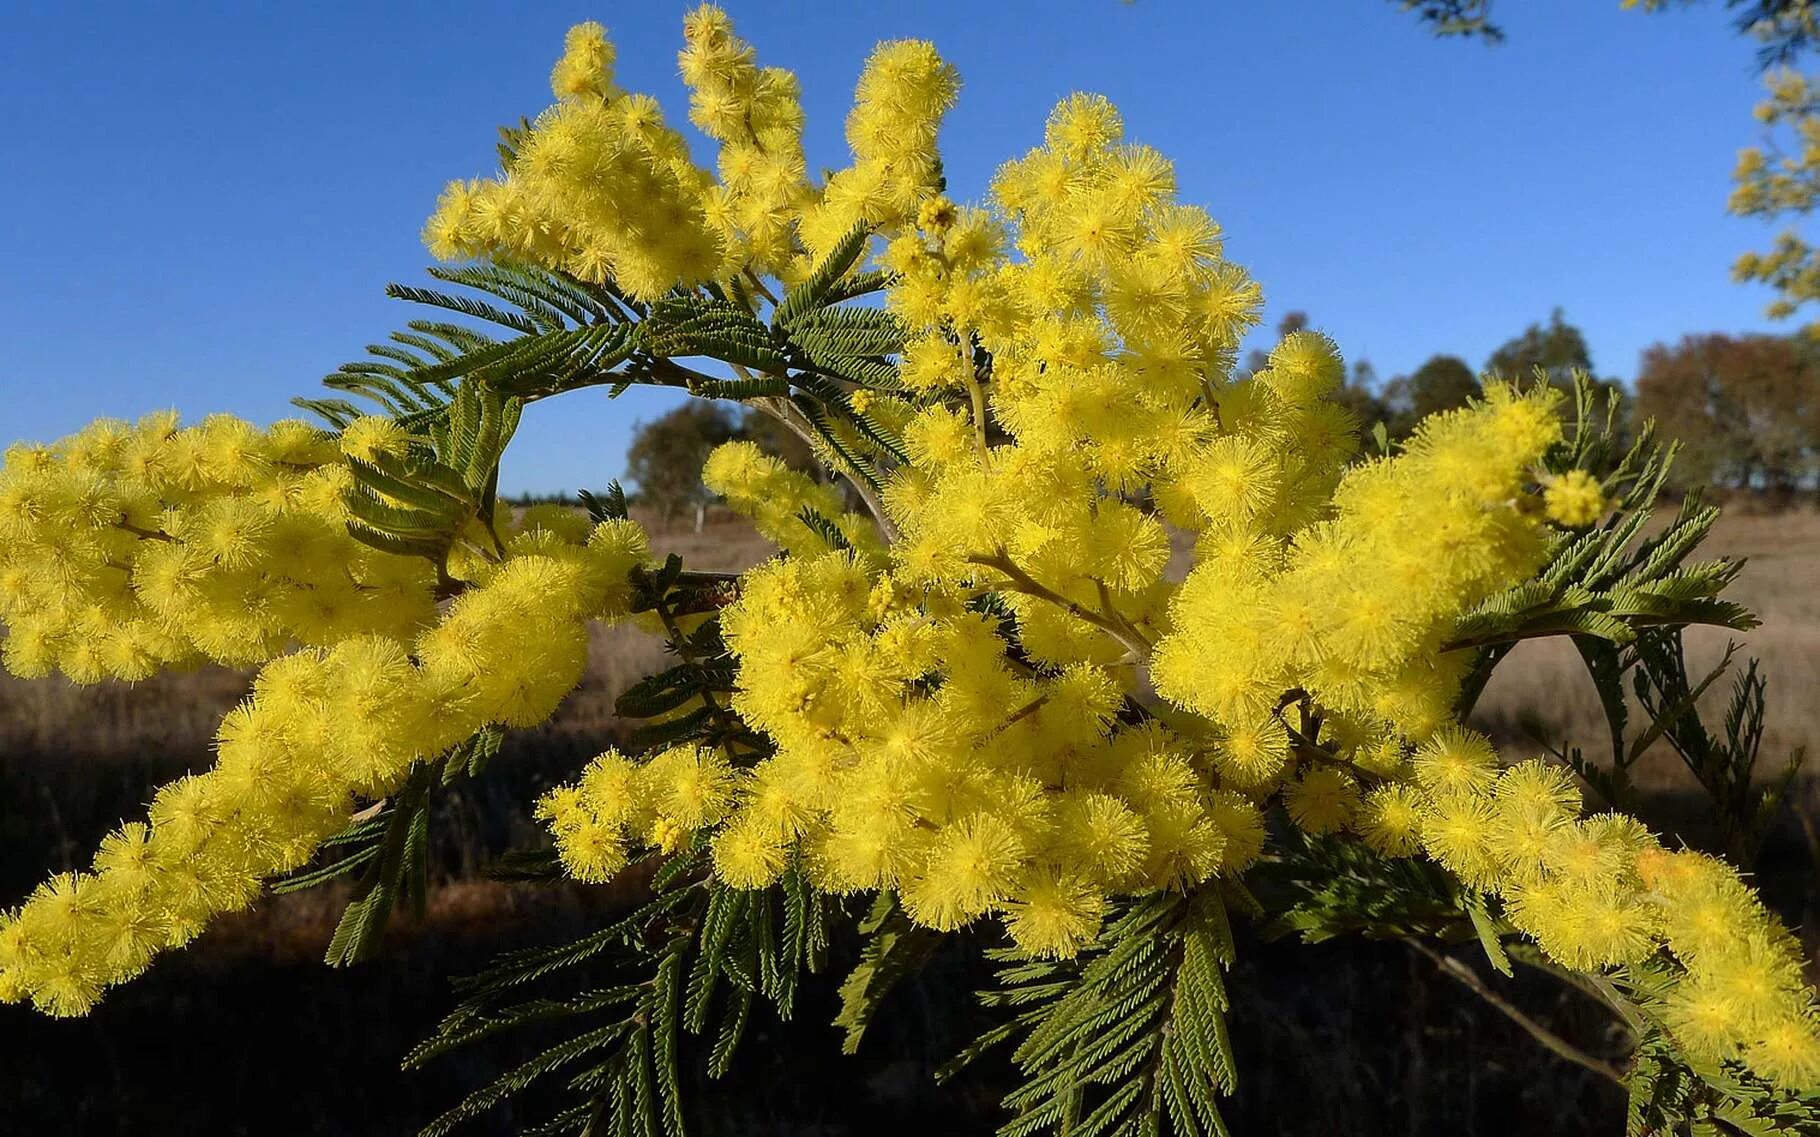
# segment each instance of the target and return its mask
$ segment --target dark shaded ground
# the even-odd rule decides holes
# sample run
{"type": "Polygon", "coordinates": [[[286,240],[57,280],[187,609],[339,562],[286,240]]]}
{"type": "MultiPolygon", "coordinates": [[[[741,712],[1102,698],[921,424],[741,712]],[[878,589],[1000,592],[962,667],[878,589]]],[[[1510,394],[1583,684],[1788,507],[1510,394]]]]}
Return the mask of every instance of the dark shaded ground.
{"type": "MultiPolygon", "coordinates": [[[[538,790],[570,773],[605,741],[555,727],[514,737],[480,784],[461,787],[439,805],[435,833],[445,877],[425,924],[394,929],[381,960],[336,972],[317,960],[335,916],[335,896],[302,894],[232,919],[111,996],[87,1019],[57,1023],[18,1006],[0,1006],[0,1135],[332,1135],[350,1137],[408,1134],[483,1081],[528,1055],[526,1040],[499,1040],[441,1060],[424,1072],[400,1073],[399,1060],[451,1003],[446,976],[473,971],[501,948],[567,939],[602,924],[629,899],[612,890],[470,882],[497,852],[535,837],[525,811],[538,790]]],[[[1401,944],[1346,941],[1310,946],[1241,937],[1241,961],[1229,980],[1241,1088],[1226,1112],[1235,1134],[1247,1135],[1622,1133],[1623,1097],[1615,1086],[1542,1050],[1515,1026],[1401,944]]],[[[709,1083],[696,1060],[689,1101],[698,1135],[987,1134],[1010,1071],[989,1065],[950,1086],[936,1087],[928,1075],[987,1022],[965,994],[985,978],[963,950],[950,950],[921,979],[896,991],[858,1057],[841,1057],[832,994],[846,961],[837,957],[826,981],[808,985],[795,1023],[756,1020],[732,1076],[709,1083]]],[[[15,751],[0,757],[0,899],[20,898],[49,869],[79,862],[119,817],[137,815],[149,790],[207,752],[197,744],[125,754],[73,755],[15,751]]],[[[1520,971],[1516,981],[1501,980],[1470,954],[1461,953],[1515,1003],[1594,1055],[1621,1060],[1621,1040],[1600,1008],[1549,979],[1520,971]]],[[[1758,880],[1786,915],[1800,919],[1813,900],[1814,875],[1792,824],[1768,849],[1758,880]]],[[[505,1135],[543,1116],[500,1112],[466,1132],[505,1135]]]]}
{"type": "MultiPolygon", "coordinates": [[[[499,946],[583,931],[605,917],[572,904],[551,903],[539,914],[534,938],[524,926],[485,940],[448,934],[395,944],[383,960],[339,973],[312,962],[212,957],[206,942],[115,993],[86,1020],[53,1023],[19,1007],[0,1008],[0,1108],[8,1132],[40,1134],[403,1134],[413,1130],[526,1051],[515,1043],[483,1044],[419,1072],[399,1073],[398,1057],[430,1028],[447,1004],[445,974],[464,971],[499,946]]],[[[1232,976],[1234,1045],[1240,1057],[1241,1091],[1226,1111],[1236,1133],[1246,1134],[1460,1134],[1621,1132],[1622,1104],[1616,1088],[1551,1057],[1400,945],[1345,943],[1303,948],[1245,943],[1244,960],[1232,976]]],[[[832,984],[817,984],[792,1025],[765,1021],[749,1036],[734,1074],[716,1083],[699,1074],[687,1099],[703,1134],[988,1133],[1009,1071],[991,1067],[948,1087],[934,1087],[928,1072],[962,1045],[981,1014],[956,995],[978,976],[952,957],[896,995],[861,1055],[844,1059],[832,1027],[832,984]]],[[[1516,997],[1588,1046],[1610,1045],[1599,1011],[1545,982],[1516,997]]],[[[515,1117],[502,1110],[469,1133],[516,1133],[515,1117]]]]}

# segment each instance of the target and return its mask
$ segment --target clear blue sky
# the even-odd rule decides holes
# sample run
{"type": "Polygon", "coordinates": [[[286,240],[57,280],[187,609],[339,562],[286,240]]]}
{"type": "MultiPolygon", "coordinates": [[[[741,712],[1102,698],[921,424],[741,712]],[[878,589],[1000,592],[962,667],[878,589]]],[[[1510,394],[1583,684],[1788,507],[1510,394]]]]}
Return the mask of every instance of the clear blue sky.
{"type": "MultiPolygon", "coordinates": [[[[1048,106],[1072,90],[1101,91],[1122,106],[1130,135],[1174,157],[1184,198],[1208,205],[1267,292],[1267,321],[1298,307],[1386,378],[1444,351],[1480,365],[1493,347],[1558,305],[1586,331],[1600,372],[1630,379],[1642,347],[1691,331],[1762,329],[1765,292],[1729,283],[1730,258],[1768,238],[1764,227],[1723,214],[1734,152],[1754,139],[1752,45],[1732,35],[1720,4],[1654,16],[1620,11],[1616,0],[1505,0],[1506,45],[1437,40],[1384,0],[1052,0],[1042,3],[848,3],[729,3],[763,63],[790,66],[803,77],[812,167],[844,164],[840,127],[866,49],[881,37],[927,36],[961,69],[966,85],[943,139],[956,195],[977,197],[997,163],[1037,143],[1048,106]]],[[[547,105],[546,75],[569,23],[601,18],[619,44],[621,85],[657,94],[679,124],[687,104],[674,64],[684,3],[14,5],[0,41],[0,105],[9,134],[0,202],[0,440],[56,437],[99,415],[133,416],[169,404],[194,417],[218,408],[265,420],[287,414],[286,401],[412,314],[380,293],[385,282],[420,278],[419,227],[446,179],[492,172],[494,126],[547,105]]],[[[664,395],[636,391],[614,403],[588,393],[532,407],[505,471],[510,490],[574,489],[619,475],[631,424],[668,406],[664,395]]]]}

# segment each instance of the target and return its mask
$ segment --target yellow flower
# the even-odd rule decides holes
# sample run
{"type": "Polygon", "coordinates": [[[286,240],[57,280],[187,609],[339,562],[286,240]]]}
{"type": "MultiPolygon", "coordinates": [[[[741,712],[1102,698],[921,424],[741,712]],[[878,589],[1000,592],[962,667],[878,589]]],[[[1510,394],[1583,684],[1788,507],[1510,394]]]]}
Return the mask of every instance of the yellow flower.
{"type": "Polygon", "coordinates": [[[1374,788],[1364,796],[1354,825],[1368,846],[1387,856],[1409,856],[1420,848],[1421,824],[1420,798],[1411,787],[1390,782],[1374,788]]]}
{"type": "Polygon", "coordinates": [[[1593,524],[1609,507],[1599,480],[1586,471],[1575,469],[1548,481],[1543,492],[1548,517],[1559,524],[1571,528],[1580,528],[1593,524]]]}
{"type": "Polygon", "coordinates": [[[1284,802],[1290,818],[1303,830],[1316,834],[1332,833],[1344,828],[1351,820],[1359,799],[1359,791],[1355,780],[1347,772],[1328,766],[1318,766],[1309,770],[1285,789],[1284,802]]]}

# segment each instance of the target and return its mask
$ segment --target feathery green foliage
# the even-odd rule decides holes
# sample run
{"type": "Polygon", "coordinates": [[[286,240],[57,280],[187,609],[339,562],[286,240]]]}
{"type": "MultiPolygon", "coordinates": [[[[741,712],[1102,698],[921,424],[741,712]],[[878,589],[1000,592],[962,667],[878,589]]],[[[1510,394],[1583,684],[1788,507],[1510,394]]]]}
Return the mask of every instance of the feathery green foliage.
{"type": "Polygon", "coordinates": [[[1010,1018],[959,1055],[944,1071],[948,1076],[999,1044],[1017,1040],[1011,1059],[1027,1080],[1003,1101],[1015,1116],[998,1130],[1002,1137],[1017,1137],[1044,1132],[1092,1137],[1102,1134],[1171,1135],[1227,1134],[1216,1100],[1236,1089],[1237,1074],[1225,1021],[1228,1001],[1221,972],[1233,962],[1233,945],[1224,902],[1215,890],[1203,889],[1188,897],[1168,891],[1136,900],[1109,922],[1098,942],[1074,961],[1034,961],[1007,950],[988,954],[999,961],[998,987],[979,993],[985,1006],[1005,1010],[1010,1018]]]}
{"type": "Polygon", "coordinates": [[[684,1061],[701,1062],[710,1078],[727,1071],[747,1030],[755,1002],[764,1001],[784,1020],[792,1016],[799,977],[822,970],[829,948],[830,922],[840,916],[835,902],[808,886],[794,869],[773,889],[742,892],[707,876],[704,851],[699,846],[654,864],[649,899],[617,922],[569,943],[508,953],[483,972],[456,982],[460,1000],[434,1033],[408,1055],[406,1068],[421,1066],[457,1048],[506,1031],[538,1031],[561,1039],[486,1085],[425,1127],[423,1137],[440,1137],[548,1076],[567,1074],[566,1089],[576,1102],[527,1132],[558,1134],[607,1132],[652,1137],[680,1137],[685,1128],[679,1089],[684,1061]],[[564,982],[587,985],[577,994],[534,994],[564,982]]]}

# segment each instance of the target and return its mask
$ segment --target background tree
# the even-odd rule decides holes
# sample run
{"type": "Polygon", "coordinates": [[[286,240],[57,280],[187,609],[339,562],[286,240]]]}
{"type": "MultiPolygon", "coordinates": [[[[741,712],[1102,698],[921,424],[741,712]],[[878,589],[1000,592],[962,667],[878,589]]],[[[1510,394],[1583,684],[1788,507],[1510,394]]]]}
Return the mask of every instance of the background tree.
{"type": "Polygon", "coordinates": [[[1391,413],[1375,370],[1369,360],[1360,359],[1353,364],[1345,384],[1331,396],[1332,400],[1352,413],[1357,421],[1366,450],[1371,453],[1374,444],[1369,441],[1380,424],[1389,429],[1391,413]]]}
{"type": "Polygon", "coordinates": [[[1676,465],[1685,481],[1788,493],[1813,472],[1820,447],[1820,384],[1815,383],[1820,365],[1814,346],[1800,337],[1689,335],[1672,347],[1660,343],[1645,351],[1637,382],[1637,408],[1641,415],[1655,418],[1667,436],[1681,440],[1686,450],[1676,465]]]}
{"type": "Polygon", "coordinates": [[[692,399],[649,423],[638,424],[627,455],[627,477],[636,483],[638,501],[656,510],[666,523],[687,512],[701,510],[714,497],[702,483],[701,469],[712,448],[740,436],[742,422],[721,403],[692,399]]]}
{"type": "MultiPolygon", "coordinates": [[[[1820,202],[1820,99],[1807,76],[1783,68],[1766,76],[1767,98],[1756,107],[1756,116],[1766,129],[1762,144],[1741,150],[1733,174],[1734,188],[1727,205],[1732,214],[1771,221],[1785,217],[1793,221],[1810,215],[1820,202]]],[[[1767,309],[1772,318],[1787,318],[1803,305],[1820,299],[1820,253],[1791,227],[1778,235],[1768,252],[1746,252],[1733,263],[1733,276],[1739,281],[1768,284],[1778,295],[1767,309]]],[[[1819,323],[1810,326],[1810,332],[1820,330],[1819,323]]]]}
{"type": "Polygon", "coordinates": [[[768,454],[778,458],[791,468],[807,474],[817,481],[827,481],[827,470],[806,441],[776,419],[767,415],[748,411],[739,423],[736,437],[753,442],[768,454]]]}
{"type": "Polygon", "coordinates": [[[650,422],[636,424],[627,457],[627,478],[635,484],[637,501],[657,511],[665,523],[694,511],[699,526],[704,509],[716,496],[703,485],[700,471],[711,449],[732,439],[752,441],[767,453],[817,481],[826,481],[827,471],[807,442],[771,417],[756,412],[731,410],[727,403],[694,399],[650,422]]]}
{"type": "Polygon", "coordinates": [[[1595,374],[1589,348],[1583,333],[1575,326],[1566,322],[1561,308],[1557,307],[1551,313],[1547,324],[1532,324],[1521,333],[1495,349],[1487,360],[1485,370],[1508,379],[1527,380],[1537,369],[1544,373],[1551,384],[1565,388],[1571,387],[1574,371],[1595,374]]]}
{"type": "Polygon", "coordinates": [[[1429,25],[1437,36],[1456,36],[1482,39],[1489,43],[1499,43],[1505,37],[1500,27],[1490,21],[1492,0],[1393,0],[1405,11],[1415,12],[1419,20],[1429,25]]]}
{"type": "Polygon", "coordinates": [[[1455,356],[1438,354],[1431,357],[1412,374],[1392,379],[1385,392],[1389,431],[1394,438],[1406,438],[1417,421],[1429,414],[1466,405],[1468,399],[1480,393],[1481,387],[1477,375],[1465,361],[1455,356]]]}
{"type": "Polygon", "coordinates": [[[1585,336],[1577,327],[1566,321],[1562,310],[1558,307],[1551,312],[1547,325],[1533,324],[1492,352],[1485,365],[1485,374],[1512,380],[1527,381],[1539,371],[1550,384],[1565,392],[1572,392],[1576,372],[1587,375],[1601,396],[1618,400],[1620,423],[1627,423],[1631,417],[1630,394],[1617,379],[1598,377],[1585,336]]]}

